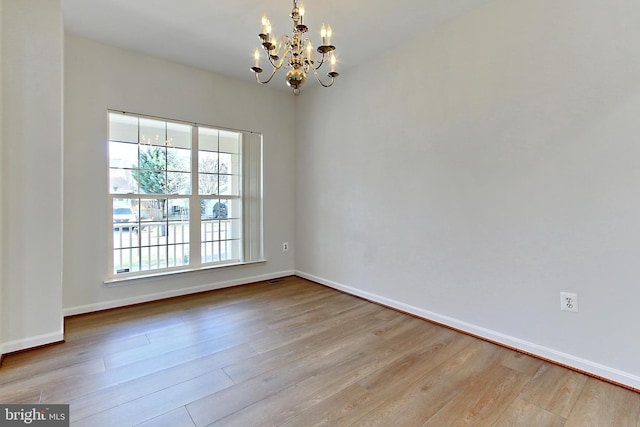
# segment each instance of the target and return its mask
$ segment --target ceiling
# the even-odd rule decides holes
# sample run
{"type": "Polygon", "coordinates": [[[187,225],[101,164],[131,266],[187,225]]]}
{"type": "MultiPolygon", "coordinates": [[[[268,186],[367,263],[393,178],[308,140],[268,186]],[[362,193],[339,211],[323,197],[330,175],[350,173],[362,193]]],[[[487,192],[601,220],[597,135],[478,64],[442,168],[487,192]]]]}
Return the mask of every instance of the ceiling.
{"type": "MultiPolygon", "coordinates": [[[[291,33],[292,21],[289,16],[294,2],[287,0],[62,0],[65,30],[72,33],[102,42],[156,56],[241,79],[255,80],[250,68],[252,64],[252,54],[258,43],[261,16],[266,13],[272,23],[274,31],[278,36],[291,33]]],[[[349,68],[401,43],[405,39],[465,13],[491,0],[302,0],[306,8],[305,22],[310,28],[309,34],[316,46],[319,38],[319,29],[324,22],[333,28],[333,44],[337,46],[338,71],[343,73],[349,68]]],[[[286,89],[283,77],[275,86],[286,89]]]]}

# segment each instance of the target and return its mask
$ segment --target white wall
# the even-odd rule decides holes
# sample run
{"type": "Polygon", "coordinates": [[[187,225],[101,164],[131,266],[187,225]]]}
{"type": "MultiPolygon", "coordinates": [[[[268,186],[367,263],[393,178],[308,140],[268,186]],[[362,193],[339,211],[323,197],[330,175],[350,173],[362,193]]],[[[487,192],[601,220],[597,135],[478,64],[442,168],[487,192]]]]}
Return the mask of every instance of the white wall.
{"type": "Polygon", "coordinates": [[[343,73],[333,89],[308,91],[298,99],[300,114],[297,134],[296,267],[299,274],[632,386],[640,389],[640,340],[636,339],[640,315],[640,264],[637,259],[640,236],[640,119],[640,3],[624,0],[498,0],[423,35],[374,61],[343,73]],[[580,313],[560,312],[560,291],[577,292],[580,313]]]}
{"type": "Polygon", "coordinates": [[[2,222],[0,227],[2,238],[0,331],[4,353],[63,339],[62,305],[62,82],[63,33],[61,5],[59,0],[2,0],[2,128],[2,222]]]}
{"type": "Polygon", "coordinates": [[[64,312],[69,315],[162,297],[293,274],[293,251],[282,253],[282,241],[294,241],[294,132],[293,128],[294,106],[290,94],[247,82],[238,81],[193,68],[91,41],[68,33],[65,39],[65,144],[64,162],[65,174],[64,312]],[[107,277],[107,216],[107,111],[112,109],[264,133],[264,211],[266,263],[170,276],[119,287],[108,287],[102,283],[107,277]]]}

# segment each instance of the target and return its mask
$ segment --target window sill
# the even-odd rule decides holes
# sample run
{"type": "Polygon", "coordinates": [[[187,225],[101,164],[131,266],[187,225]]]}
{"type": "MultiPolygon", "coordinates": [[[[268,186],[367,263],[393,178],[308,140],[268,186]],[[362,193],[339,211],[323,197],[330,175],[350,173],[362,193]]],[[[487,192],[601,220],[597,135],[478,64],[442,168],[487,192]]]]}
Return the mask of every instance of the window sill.
{"type": "Polygon", "coordinates": [[[266,258],[254,261],[230,263],[222,265],[211,265],[194,268],[186,268],[141,274],[133,276],[119,277],[110,278],[102,282],[108,287],[115,287],[128,285],[136,283],[142,283],[151,281],[155,279],[162,278],[169,276],[206,272],[212,270],[225,268],[229,268],[259,264],[267,262],[266,258]]]}

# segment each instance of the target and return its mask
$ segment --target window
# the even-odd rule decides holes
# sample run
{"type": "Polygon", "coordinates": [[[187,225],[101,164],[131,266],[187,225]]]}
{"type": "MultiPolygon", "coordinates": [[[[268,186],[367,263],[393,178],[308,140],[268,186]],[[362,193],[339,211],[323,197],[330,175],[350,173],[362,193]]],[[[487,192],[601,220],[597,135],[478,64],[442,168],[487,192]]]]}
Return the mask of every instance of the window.
{"type": "Polygon", "coordinates": [[[127,113],[109,112],[109,196],[111,217],[109,223],[110,258],[109,269],[111,278],[132,277],[167,271],[184,270],[257,261],[262,259],[262,190],[261,186],[262,144],[260,135],[127,113]]]}

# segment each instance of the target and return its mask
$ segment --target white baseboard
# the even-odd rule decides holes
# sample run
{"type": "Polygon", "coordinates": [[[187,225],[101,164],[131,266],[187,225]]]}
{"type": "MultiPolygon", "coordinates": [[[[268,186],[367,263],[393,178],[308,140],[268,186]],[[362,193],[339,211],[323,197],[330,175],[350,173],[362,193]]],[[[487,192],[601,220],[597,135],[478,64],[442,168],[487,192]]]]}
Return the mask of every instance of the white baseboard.
{"type": "Polygon", "coordinates": [[[63,331],[61,331],[51,333],[23,339],[11,341],[2,344],[0,354],[8,354],[14,352],[37,347],[58,342],[62,342],[64,339],[63,331]]]}
{"type": "Polygon", "coordinates": [[[295,274],[293,270],[288,270],[284,271],[262,275],[246,277],[227,281],[212,283],[198,286],[142,295],[134,297],[116,300],[107,301],[91,304],[67,308],[63,309],[63,316],[68,316],[115,308],[163,299],[187,295],[195,293],[225,288],[245,284],[273,279],[293,275],[295,274]]]}
{"type": "Polygon", "coordinates": [[[399,310],[436,323],[442,324],[457,330],[528,353],[613,382],[630,387],[636,390],[640,390],[640,377],[617,369],[533,343],[495,331],[423,309],[375,294],[364,291],[297,270],[296,275],[347,293],[399,310]]]}

